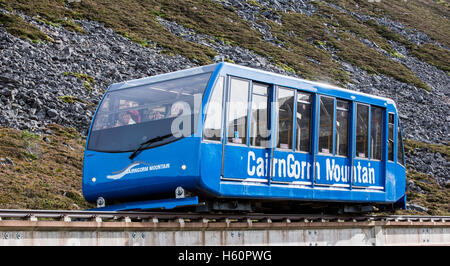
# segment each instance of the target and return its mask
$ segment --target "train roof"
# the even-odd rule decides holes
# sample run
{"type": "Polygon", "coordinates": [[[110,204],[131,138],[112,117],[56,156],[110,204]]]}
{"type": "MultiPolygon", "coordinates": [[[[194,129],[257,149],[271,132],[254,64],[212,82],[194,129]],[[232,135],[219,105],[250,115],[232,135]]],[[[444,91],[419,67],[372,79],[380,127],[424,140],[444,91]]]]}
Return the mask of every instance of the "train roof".
{"type": "Polygon", "coordinates": [[[326,90],[337,90],[346,93],[359,95],[379,99],[395,106],[395,102],[389,98],[374,95],[347,89],[333,85],[325,83],[307,80],[300,78],[288,76],[276,73],[235,64],[223,62],[213,64],[197,67],[181,70],[164,74],[157,75],[113,84],[109,87],[108,91],[124,89],[152,83],[194,75],[211,72],[225,68],[230,69],[250,71],[263,75],[267,75],[279,79],[290,80],[288,81],[299,82],[314,87],[317,92],[317,89],[326,90]]]}
{"type": "Polygon", "coordinates": [[[217,69],[217,68],[220,63],[216,63],[218,64],[214,64],[203,66],[191,68],[163,74],[131,80],[113,84],[109,87],[108,91],[110,91],[128,88],[134,87],[167,80],[172,79],[180,78],[193,75],[201,74],[209,72],[212,72],[217,69]]]}

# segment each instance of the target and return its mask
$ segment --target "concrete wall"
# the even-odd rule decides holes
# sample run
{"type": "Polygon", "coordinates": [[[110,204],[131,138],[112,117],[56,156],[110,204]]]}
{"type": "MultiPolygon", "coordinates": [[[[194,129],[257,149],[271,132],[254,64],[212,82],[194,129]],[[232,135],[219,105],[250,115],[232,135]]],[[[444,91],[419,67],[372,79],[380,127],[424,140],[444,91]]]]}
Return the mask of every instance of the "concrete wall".
{"type": "Polygon", "coordinates": [[[298,246],[351,245],[450,245],[450,227],[449,223],[430,222],[426,223],[402,222],[345,222],[253,223],[206,223],[162,222],[157,223],[149,222],[95,222],[31,221],[14,221],[2,220],[0,224],[0,246],[6,246],[25,245],[29,246],[68,245],[99,246],[171,246],[175,245],[192,246],[215,245],[238,245],[242,246],[261,245],[294,245],[298,246]]]}

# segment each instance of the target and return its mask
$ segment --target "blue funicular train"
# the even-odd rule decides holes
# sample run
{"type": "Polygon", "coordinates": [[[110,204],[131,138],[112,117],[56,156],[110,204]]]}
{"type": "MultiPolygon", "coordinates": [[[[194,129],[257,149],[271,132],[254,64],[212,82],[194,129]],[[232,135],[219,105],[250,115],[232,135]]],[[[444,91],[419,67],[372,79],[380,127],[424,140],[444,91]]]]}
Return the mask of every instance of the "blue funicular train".
{"type": "Polygon", "coordinates": [[[215,64],[114,84],[109,87],[97,109],[89,133],[84,156],[83,179],[83,195],[88,202],[97,202],[98,210],[142,210],[158,208],[169,209],[186,206],[197,206],[197,210],[239,210],[243,211],[275,209],[281,211],[319,207],[338,207],[347,210],[363,210],[370,206],[391,206],[405,207],[405,164],[399,119],[395,104],[392,100],[332,86],[223,62],[215,64]]]}

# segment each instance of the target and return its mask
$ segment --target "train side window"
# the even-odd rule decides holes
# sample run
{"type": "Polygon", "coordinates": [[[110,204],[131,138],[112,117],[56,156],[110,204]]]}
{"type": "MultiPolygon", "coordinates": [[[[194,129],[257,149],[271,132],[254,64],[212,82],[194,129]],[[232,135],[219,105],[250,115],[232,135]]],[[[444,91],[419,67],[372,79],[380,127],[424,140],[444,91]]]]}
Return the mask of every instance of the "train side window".
{"type": "Polygon", "coordinates": [[[301,151],[308,152],[310,151],[311,123],[311,105],[312,95],[308,93],[297,92],[297,98],[296,131],[296,151],[301,151]]]}
{"type": "Polygon", "coordinates": [[[293,149],[293,136],[292,138],[294,103],[294,91],[290,89],[282,88],[278,88],[278,99],[277,101],[278,105],[277,128],[278,128],[277,133],[277,147],[284,149],[293,149]]]}
{"type": "Polygon", "coordinates": [[[216,141],[221,141],[222,118],[223,98],[224,77],[220,76],[217,81],[215,86],[214,86],[212,94],[208,104],[207,114],[205,119],[203,135],[203,139],[207,140],[216,141]]]}
{"type": "Polygon", "coordinates": [[[266,147],[270,147],[270,137],[269,118],[270,112],[268,111],[270,106],[269,99],[269,87],[268,85],[253,83],[252,94],[251,116],[250,135],[250,146],[266,147]]]}
{"type": "Polygon", "coordinates": [[[348,143],[349,113],[349,107],[350,105],[348,101],[338,100],[337,99],[336,114],[336,154],[342,156],[348,156],[348,143]]]}
{"type": "Polygon", "coordinates": [[[403,146],[402,134],[400,124],[400,120],[398,120],[397,137],[397,162],[402,165],[405,165],[404,159],[403,146]]]}
{"type": "Polygon", "coordinates": [[[356,131],[356,157],[363,158],[368,158],[368,128],[369,106],[361,104],[357,104],[357,108],[356,131]]]}
{"type": "Polygon", "coordinates": [[[334,113],[334,99],[329,97],[320,96],[320,111],[319,134],[319,152],[324,153],[333,154],[333,135],[334,113]]]}
{"type": "Polygon", "coordinates": [[[394,114],[390,113],[389,112],[388,123],[388,160],[390,161],[394,161],[394,122],[395,124],[394,118],[394,114]]]}
{"type": "Polygon", "coordinates": [[[247,139],[246,134],[248,119],[249,86],[250,82],[249,81],[235,78],[231,78],[230,91],[228,114],[228,119],[227,123],[228,129],[227,134],[227,139],[228,143],[246,144],[247,139]]]}
{"type": "Polygon", "coordinates": [[[382,147],[383,141],[382,143],[383,125],[383,109],[379,107],[372,106],[371,109],[371,142],[370,140],[371,148],[371,154],[370,158],[372,159],[381,160],[382,158],[382,147]]]}

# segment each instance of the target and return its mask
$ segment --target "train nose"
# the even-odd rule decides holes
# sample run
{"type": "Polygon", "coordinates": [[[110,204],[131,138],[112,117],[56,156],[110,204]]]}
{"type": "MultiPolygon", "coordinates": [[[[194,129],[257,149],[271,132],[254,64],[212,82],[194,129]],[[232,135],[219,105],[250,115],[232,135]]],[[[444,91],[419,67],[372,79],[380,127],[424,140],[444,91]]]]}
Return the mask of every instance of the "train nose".
{"type": "Polygon", "coordinates": [[[190,187],[195,183],[195,179],[199,178],[198,147],[199,144],[196,138],[187,137],[166,145],[142,151],[132,160],[129,159],[129,153],[100,153],[89,151],[85,157],[83,176],[83,193],[85,198],[90,202],[95,202],[99,196],[107,200],[120,200],[128,198],[141,197],[145,197],[153,194],[172,193],[177,186],[190,187]],[[188,150],[192,152],[180,153],[175,157],[172,150],[188,150]]]}

